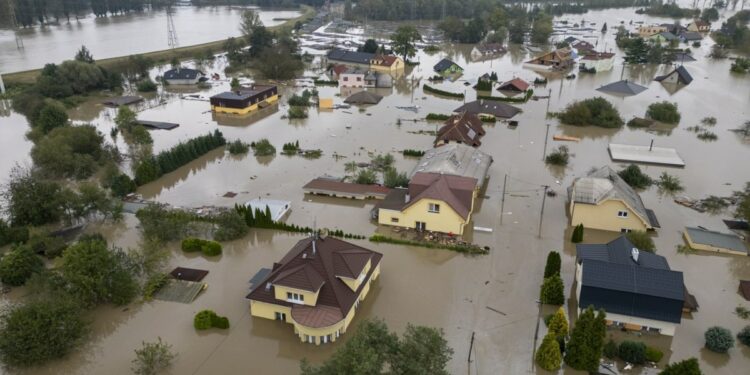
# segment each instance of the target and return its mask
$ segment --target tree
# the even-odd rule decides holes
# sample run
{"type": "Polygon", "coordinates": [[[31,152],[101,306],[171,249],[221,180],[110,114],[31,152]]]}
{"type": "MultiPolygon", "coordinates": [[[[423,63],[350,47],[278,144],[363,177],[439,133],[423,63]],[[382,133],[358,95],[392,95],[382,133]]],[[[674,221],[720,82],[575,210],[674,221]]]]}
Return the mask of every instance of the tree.
{"type": "Polygon", "coordinates": [[[0,260],[0,281],[5,284],[12,286],[18,286],[23,285],[33,274],[42,270],[44,266],[42,260],[33,252],[29,246],[21,245],[7,252],[0,260]]]}
{"type": "Polygon", "coordinates": [[[656,251],[654,242],[650,235],[645,231],[641,231],[635,230],[629,232],[625,234],[626,237],[637,249],[653,253],[656,251]]]}
{"type": "Polygon", "coordinates": [[[233,77],[230,83],[231,90],[234,91],[238,90],[241,86],[239,80],[235,77],[233,77]]]}
{"type": "Polygon", "coordinates": [[[194,217],[185,211],[179,210],[170,210],[160,205],[152,204],[139,210],[136,215],[140,222],[143,235],[146,239],[164,242],[178,240],[187,237],[190,233],[194,231],[195,226],[192,222],[194,217]]]}
{"type": "Polygon", "coordinates": [[[90,64],[94,64],[94,59],[92,55],[88,49],[84,46],[82,46],[76,54],[75,56],[75,60],[78,61],[90,64]]]}
{"type": "Polygon", "coordinates": [[[540,299],[541,303],[545,304],[560,305],[564,304],[564,284],[562,280],[559,275],[554,275],[544,279],[540,292],[540,299]]]}
{"type": "Polygon", "coordinates": [[[6,365],[15,367],[39,365],[50,360],[63,357],[79,344],[86,331],[86,324],[82,318],[82,313],[77,304],[68,299],[59,296],[54,298],[35,299],[24,304],[12,308],[4,312],[0,318],[0,356],[6,365]]]}
{"type": "Polygon", "coordinates": [[[155,375],[170,367],[176,355],[172,351],[172,346],[164,341],[159,337],[156,342],[143,342],[141,348],[135,350],[136,357],[132,362],[131,370],[137,375],[155,375]]]}
{"type": "Polygon", "coordinates": [[[643,189],[647,188],[652,185],[653,181],[649,176],[642,172],[639,166],[635,164],[630,164],[629,166],[618,172],[619,177],[623,179],[627,184],[636,189],[643,189]]]}
{"type": "Polygon", "coordinates": [[[525,35],[527,31],[528,27],[528,21],[525,15],[520,17],[514,17],[508,28],[509,42],[517,44],[523,44],[525,35]]]}
{"type": "Polygon", "coordinates": [[[601,31],[603,34],[606,33],[608,28],[607,27],[607,23],[605,22],[602,27],[601,31]]]}
{"type": "Polygon", "coordinates": [[[376,40],[372,39],[367,39],[362,47],[358,48],[358,51],[362,52],[371,53],[377,53],[379,49],[379,47],[376,40]]]}
{"type": "Polygon", "coordinates": [[[573,232],[572,235],[571,242],[575,243],[579,243],[583,241],[584,237],[584,227],[582,223],[580,223],[575,227],[573,232]]]}
{"type": "Polygon", "coordinates": [[[706,348],[717,353],[727,353],[734,345],[734,338],[732,335],[730,330],[719,326],[715,326],[708,328],[704,335],[706,348]]]}
{"type": "Polygon", "coordinates": [[[409,179],[405,172],[399,173],[395,168],[391,167],[386,170],[383,174],[384,185],[389,188],[404,187],[408,187],[409,179]]]}
{"type": "Polygon", "coordinates": [[[744,191],[738,191],[734,193],[738,203],[737,204],[735,212],[735,216],[743,219],[750,222],[750,183],[746,183],[744,191]]]}
{"type": "Polygon", "coordinates": [[[214,239],[217,241],[229,241],[243,237],[248,231],[249,229],[243,217],[238,214],[235,210],[232,210],[221,213],[215,217],[215,221],[217,228],[214,234],[214,239]]]}
{"type": "Polygon", "coordinates": [[[585,126],[590,125],[608,128],[615,128],[623,126],[624,122],[616,108],[607,100],[601,97],[596,97],[574,102],[567,106],[564,111],[558,114],[560,121],[568,125],[585,126]]]}
{"type": "Polygon", "coordinates": [[[423,40],[421,35],[414,26],[406,25],[398,28],[395,33],[391,35],[392,48],[395,53],[403,57],[404,61],[408,61],[408,58],[416,56],[416,47],[415,43],[423,40]]]}
{"type": "Polygon", "coordinates": [[[568,336],[569,331],[569,327],[567,318],[564,311],[564,309],[561,305],[552,317],[549,322],[548,327],[548,332],[554,335],[558,340],[562,338],[563,339],[568,336]]]}
{"type": "Polygon", "coordinates": [[[375,173],[372,169],[363,169],[358,172],[355,182],[358,184],[373,184],[377,183],[377,177],[375,173]]]}
{"type": "Polygon", "coordinates": [[[708,7],[710,8],[704,8],[701,13],[700,18],[704,21],[709,22],[713,22],[719,20],[719,14],[717,9],[713,7],[708,7]]]}
{"type": "Polygon", "coordinates": [[[562,356],[557,339],[553,333],[549,332],[544,338],[538,350],[537,350],[535,359],[537,364],[542,368],[548,371],[556,371],[560,368],[562,361],[562,356]]]}
{"type": "Polygon", "coordinates": [[[642,64],[647,62],[648,58],[649,52],[651,48],[647,42],[641,38],[637,38],[633,39],[628,38],[629,41],[625,49],[625,62],[629,64],[642,64]]]}
{"type": "Polygon", "coordinates": [[[618,353],[619,357],[624,361],[638,365],[645,363],[646,359],[646,345],[641,342],[636,342],[627,340],[620,343],[618,353]]]}
{"type": "Polygon", "coordinates": [[[536,16],[538,17],[534,21],[532,26],[531,35],[531,39],[533,43],[541,44],[545,44],[548,42],[549,38],[553,31],[552,16],[542,13],[536,16]]]}
{"type": "Polygon", "coordinates": [[[64,201],[61,193],[64,190],[60,184],[56,182],[44,180],[27,169],[15,166],[10,173],[10,180],[2,195],[6,203],[5,208],[12,227],[17,227],[30,225],[35,226],[58,222],[62,218],[64,201]]]}
{"type": "MultiPolygon", "coordinates": [[[[250,57],[257,57],[263,52],[267,49],[273,46],[274,38],[274,34],[265,27],[261,25],[254,28],[253,32],[249,37],[249,42],[250,46],[249,53],[250,57]]],[[[295,50],[287,50],[287,53],[291,53],[295,52],[295,50]]]]}
{"type": "Polygon", "coordinates": [[[452,356],[453,351],[448,345],[442,330],[423,326],[416,326],[408,324],[405,332],[398,344],[398,349],[390,360],[392,374],[417,375],[448,374],[445,368],[452,356]]]}
{"type": "Polygon", "coordinates": [[[260,71],[266,78],[284,80],[294,78],[298,71],[302,70],[305,67],[302,61],[297,55],[293,55],[294,51],[288,51],[284,49],[276,48],[265,48],[258,57],[257,64],[254,65],[256,69],[260,71]]]}
{"type": "Polygon", "coordinates": [[[606,334],[606,325],[604,312],[600,310],[596,315],[592,306],[590,306],[581,312],[572,331],[570,341],[566,344],[565,363],[577,370],[596,371],[598,368],[606,334]]]}
{"type": "Polygon", "coordinates": [[[62,127],[68,124],[68,116],[64,107],[57,102],[53,101],[51,102],[46,102],[39,113],[38,117],[33,123],[34,127],[40,130],[45,135],[55,128],[62,127]]]}
{"type": "Polygon", "coordinates": [[[137,294],[138,286],[131,269],[130,261],[122,250],[117,248],[108,249],[105,241],[101,237],[85,238],[71,246],[63,252],[61,269],[63,278],[67,283],[70,294],[85,306],[93,306],[99,303],[112,303],[116,305],[123,305],[129,303],[137,294]]]}
{"type": "Polygon", "coordinates": [[[97,164],[107,156],[102,146],[104,139],[103,135],[97,131],[95,127],[90,125],[59,127],[52,130],[49,134],[34,145],[31,151],[31,158],[45,175],[56,178],[62,177],[80,179],[88,178],[94,173],[98,166],[97,164]]]}
{"type": "Polygon", "coordinates": [[[743,344],[747,346],[750,346],[750,325],[746,325],[737,335],[737,339],[743,344]]]}
{"type": "Polygon", "coordinates": [[[677,104],[666,101],[655,103],[650,104],[648,108],[646,113],[646,117],[654,120],[662,122],[668,124],[675,124],[679,123],[681,116],[678,109],[677,104]]]}
{"type": "Polygon", "coordinates": [[[263,27],[263,24],[260,18],[258,13],[251,9],[248,9],[243,12],[240,23],[240,30],[242,34],[246,39],[246,41],[249,45],[252,35],[258,30],[259,27],[263,27]]]}
{"type": "Polygon", "coordinates": [[[663,371],[658,374],[660,375],[703,375],[700,369],[698,361],[696,358],[690,358],[685,360],[667,365],[663,371]]]}
{"type": "Polygon", "coordinates": [[[550,251],[548,254],[545,267],[544,274],[545,279],[554,275],[559,275],[561,267],[561,259],[560,254],[556,251],[550,251]]]}

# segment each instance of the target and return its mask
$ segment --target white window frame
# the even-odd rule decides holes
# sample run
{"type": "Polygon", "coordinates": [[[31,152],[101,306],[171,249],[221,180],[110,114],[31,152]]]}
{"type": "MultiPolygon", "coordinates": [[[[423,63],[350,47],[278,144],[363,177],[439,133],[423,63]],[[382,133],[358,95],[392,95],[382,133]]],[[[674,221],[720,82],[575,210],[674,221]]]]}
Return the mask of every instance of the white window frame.
{"type": "Polygon", "coordinates": [[[619,210],[617,214],[618,217],[621,218],[628,218],[629,216],[629,214],[627,210],[619,210]]]}
{"type": "Polygon", "coordinates": [[[433,213],[440,213],[440,204],[434,203],[429,203],[428,206],[428,212],[433,213]]]}
{"type": "Polygon", "coordinates": [[[299,293],[287,292],[287,301],[293,303],[304,304],[304,295],[299,293]]]}

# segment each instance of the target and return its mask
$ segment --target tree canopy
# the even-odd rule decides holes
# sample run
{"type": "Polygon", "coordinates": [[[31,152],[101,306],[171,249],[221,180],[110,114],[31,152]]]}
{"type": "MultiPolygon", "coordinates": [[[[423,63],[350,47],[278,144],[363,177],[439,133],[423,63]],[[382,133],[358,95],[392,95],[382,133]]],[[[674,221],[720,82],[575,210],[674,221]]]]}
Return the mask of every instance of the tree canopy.
{"type": "Polygon", "coordinates": [[[416,47],[415,43],[422,40],[421,34],[417,31],[415,27],[409,25],[405,25],[399,27],[391,36],[392,46],[393,52],[400,56],[406,61],[411,57],[416,56],[416,47]]]}
{"type": "Polygon", "coordinates": [[[595,371],[598,369],[599,363],[602,353],[606,331],[605,313],[600,310],[595,314],[594,308],[590,306],[581,312],[572,331],[570,341],[566,344],[565,359],[565,363],[576,370],[595,371]]]}

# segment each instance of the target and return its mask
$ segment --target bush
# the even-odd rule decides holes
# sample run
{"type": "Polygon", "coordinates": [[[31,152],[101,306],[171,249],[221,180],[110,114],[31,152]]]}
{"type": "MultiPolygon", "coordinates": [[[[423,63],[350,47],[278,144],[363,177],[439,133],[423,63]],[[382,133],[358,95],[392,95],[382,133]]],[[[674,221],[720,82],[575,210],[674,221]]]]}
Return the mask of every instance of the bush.
{"type": "Polygon", "coordinates": [[[645,363],[646,359],[646,346],[644,343],[625,340],[619,346],[618,353],[619,357],[624,361],[639,365],[645,363]]]}
{"type": "Polygon", "coordinates": [[[250,148],[249,144],[245,143],[240,140],[236,140],[228,144],[227,148],[230,154],[236,155],[239,154],[244,154],[248,152],[250,148]]]}
{"type": "Polygon", "coordinates": [[[569,332],[569,326],[567,318],[564,311],[564,309],[561,305],[554,314],[550,315],[549,321],[545,323],[547,323],[549,333],[554,334],[556,338],[564,340],[568,336],[569,332]]]}
{"type": "Polygon", "coordinates": [[[552,276],[560,274],[561,264],[561,258],[559,253],[555,251],[550,251],[548,254],[545,267],[544,274],[545,279],[552,276]]]}
{"type": "Polygon", "coordinates": [[[645,352],[645,357],[647,361],[656,363],[660,362],[663,357],[663,352],[656,348],[649,346],[647,346],[645,352]]]}
{"type": "Polygon", "coordinates": [[[420,157],[424,156],[425,152],[423,151],[410,149],[406,149],[402,151],[403,156],[418,157],[420,157]]]}
{"type": "Polygon", "coordinates": [[[463,99],[465,94],[461,93],[456,93],[445,91],[438,89],[432,87],[424,83],[423,88],[424,92],[429,92],[435,94],[454,98],[463,99]]]}
{"type": "Polygon", "coordinates": [[[305,109],[301,107],[290,107],[287,114],[289,119],[303,119],[308,117],[308,115],[305,109]]]}
{"type": "Polygon", "coordinates": [[[214,218],[213,220],[218,227],[214,233],[214,239],[217,241],[229,241],[243,237],[248,231],[249,229],[243,217],[238,214],[235,210],[225,212],[221,213],[214,218]]]}
{"type": "Polygon", "coordinates": [[[150,79],[146,79],[139,81],[136,85],[137,91],[142,92],[153,92],[157,90],[157,86],[155,82],[154,82],[150,79]]]}
{"type": "Polygon", "coordinates": [[[149,277],[144,286],[143,291],[144,300],[148,301],[152,300],[154,294],[164,286],[167,282],[169,278],[169,275],[165,273],[158,273],[149,277]]]}
{"type": "Polygon", "coordinates": [[[276,154],[276,150],[274,146],[270,142],[268,139],[263,138],[257,142],[253,142],[250,146],[253,148],[255,156],[268,156],[276,154]]]}
{"type": "Polygon", "coordinates": [[[536,354],[536,363],[542,368],[548,371],[556,371],[560,368],[562,361],[562,356],[557,339],[552,333],[548,333],[544,338],[536,354]]]}
{"type": "Polygon", "coordinates": [[[146,158],[137,165],[135,171],[135,183],[140,186],[155,180],[165,174],[173,171],[184,165],[217,148],[225,145],[226,141],[220,131],[216,130],[212,133],[191,139],[186,142],[181,142],[168,150],[160,152],[159,154],[151,158],[146,158]]]}
{"type": "Polygon", "coordinates": [[[654,242],[650,235],[646,232],[637,230],[626,233],[626,238],[637,248],[642,251],[645,251],[653,253],[656,251],[654,242]]]}
{"type": "Polygon", "coordinates": [[[477,84],[474,88],[478,91],[491,91],[493,86],[492,82],[490,81],[480,79],[477,84]]]}
{"type": "Polygon", "coordinates": [[[377,234],[370,236],[369,241],[377,243],[387,243],[411,246],[417,246],[427,248],[434,248],[450,250],[462,253],[473,254],[471,255],[480,254],[484,255],[489,253],[489,248],[487,247],[483,248],[475,245],[459,245],[445,244],[412,240],[398,239],[377,234]]]}
{"type": "Polygon", "coordinates": [[[544,279],[540,292],[540,299],[541,303],[545,304],[560,305],[564,304],[564,285],[562,280],[559,275],[554,275],[545,279],[544,279]]]}
{"type": "Polygon", "coordinates": [[[170,366],[176,355],[171,350],[172,347],[158,338],[157,342],[151,343],[143,342],[141,349],[135,349],[136,357],[132,362],[131,370],[137,375],[155,375],[161,373],[170,366]]]}
{"type": "Polygon", "coordinates": [[[627,184],[636,189],[643,189],[647,188],[652,185],[653,181],[648,175],[644,174],[638,166],[634,164],[630,164],[629,166],[617,173],[627,184]]]}
{"type": "Polygon", "coordinates": [[[426,120],[431,121],[443,121],[447,120],[450,116],[448,115],[432,113],[430,113],[426,116],[426,120]]]}
{"type": "Polygon", "coordinates": [[[636,128],[645,128],[651,126],[653,123],[653,121],[646,119],[636,117],[627,122],[627,126],[629,127],[636,128]]]}
{"type": "Polygon", "coordinates": [[[677,104],[666,101],[656,103],[652,103],[648,108],[646,114],[647,117],[654,120],[669,124],[675,124],[679,123],[681,116],[678,110],[677,104]]]}
{"type": "Polygon", "coordinates": [[[747,326],[746,326],[737,334],[737,338],[741,343],[745,345],[750,346],[750,325],[747,326]]]}
{"type": "Polygon", "coordinates": [[[662,191],[672,194],[682,191],[684,189],[679,178],[675,176],[670,175],[666,172],[662,172],[656,184],[662,191]]]}
{"type": "Polygon", "coordinates": [[[62,254],[63,251],[67,248],[67,244],[62,238],[51,236],[47,233],[36,233],[29,237],[27,244],[34,254],[42,254],[49,259],[54,258],[62,254]]]}
{"type": "Polygon", "coordinates": [[[221,254],[222,252],[222,246],[218,242],[210,241],[206,241],[202,247],[201,251],[203,255],[208,256],[217,256],[221,254]]]}
{"type": "Polygon", "coordinates": [[[698,361],[695,357],[682,361],[667,365],[663,371],[658,374],[660,375],[703,375],[700,369],[698,361]]]}
{"type": "Polygon", "coordinates": [[[559,146],[557,149],[546,156],[545,161],[548,164],[560,166],[564,166],[568,164],[570,156],[567,146],[559,146]]]}
{"type": "Polygon", "coordinates": [[[579,243],[583,241],[584,235],[584,227],[582,223],[578,224],[573,231],[572,235],[571,242],[575,243],[579,243]]]}
{"type": "Polygon", "coordinates": [[[137,188],[135,181],[125,174],[120,174],[111,178],[107,183],[114,197],[124,197],[129,194],[135,192],[137,188]]]}
{"type": "Polygon", "coordinates": [[[611,359],[616,359],[619,353],[619,349],[618,346],[614,340],[611,339],[604,345],[603,350],[603,354],[606,358],[611,359]]]}
{"type": "Polygon", "coordinates": [[[731,331],[725,328],[717,326],[713,326],[706,331],[704,336],[705,338],[705,344],[706,348],[717,353],[727,353],[730,348],[734,347],[734,338],[731,333],[731,331]]]}
{"type": "Polygon", "coordinates": [[[23,245],[15,248],[7,252],[0,260],[0,281],[5,284],[12,286],[18,286],[23,285],[33,274],[42,270],[44,266],[42,260],[33,252],[29,246],[23,245]]]}
{"type": "Polygon", "coordinates": [[[355,182],[358,184],[373,184],[377,183],[377,177],[374,171],[370,169],[363,169],[358,172],[355,182]]]}
{"type": "Polygon", "coordinates": [[[569,105],[563,112],[558,114],[560,121],[566,124],[578,126],[583,126],[590,125],[608,128],[614,128],[621,127],[624,123],[619,113],[609,101],[601,97],[597,97],[575,102],[569,105]]]}
{"type": "Polygon", "coordinates": [[[227,318],[219,316],[213,311],[209,310],[203,310],[196,314],[194,318],[194,325],[195,329],[200,330],[204,330],[212,328],[229,329],[229,322],[227,318]]]}
{"type": "Polygon", "coordinates": [[[395,168],[391,167],[386,170],[383,174],[384,184],[385,186],[390,188],[403,187],[408,187],[409,179],[405,172],[399,173],[395,168]]]}
{"type": "Polygon", "coordinates": [[[181,247],[184,252],[196,252],[201,251],[204,240],[197,238],[191,237],[183,240],[181,244],[181,247]]]}

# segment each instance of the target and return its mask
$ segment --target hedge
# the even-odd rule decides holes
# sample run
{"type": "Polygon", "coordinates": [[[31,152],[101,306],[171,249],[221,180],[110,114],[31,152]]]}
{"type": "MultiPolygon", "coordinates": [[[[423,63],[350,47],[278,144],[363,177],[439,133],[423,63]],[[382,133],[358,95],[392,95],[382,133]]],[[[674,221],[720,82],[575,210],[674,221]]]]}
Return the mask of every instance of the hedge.
{"type": "Polygon", "coordinates": [[[447,120],[450,116],[451,115],[438,114],[434,113],[430,113],[426,116],[426,120],[431,121],[443,121],[447,120]]]}
{"type": "Polygon", "coordinates": [[[450,245],[436,243],[417,241],[398,239],[376,234],[369,238],[369,241],[377,243],[387,243],[421,247],[451,250],[453,251],[470,254],[480,254],[484,255],[489,253],[489,248],[482,248],[478,246],[450,245]]]}
{"type": "Polygon", "coordinates": [[[423,90],[431,93],[445,96],[455,98],[462,99],[466,96],[462,93],[456,93],[445,91],[438,89],[432,87],[426,84],[423,85],[423,90]]]}
{"type": "Polygon", "coordinates": [[[227,329],[229,328],[229,323],[228,318],[217,315],[214,311],[210,310],[203,310],[196,314],[194,318],[194,325],[195,329],[200,330],[204,330],[212,328],[227,329]]]}
{"type": "Polygon", "coordinates": [[[523,97],[501,97],[493,96],[477,95],[477,99],[483,99],[488,100],[508,102],[515,103],[525,103],[533,96],[534,92],[532,89],[529,89],[523,97]]]}
{"type": "Polygon", "coordinates": [[[200,251],[203,255],[208,256],[216,256],[222,254],[222,246],[218,242],[207,240],[191,237],[190,237],[183,240],[181,246],[183,251],[188,252],[196,252],[200,251]]]}
{"type": "Polygon", "coordinates": [[[408,149],[406,149],[402,151],[403,156],[420,157],[422,157],[425,153],[424,151],[418,150],[408,149]]]}
{"type": "Polygon", "coordinates": [[[315,85],[329,85],[338,86],[338,81],[333,80],[327,81],[329,80],[317,80],[317,79],[313,81],[315,85]]]}

